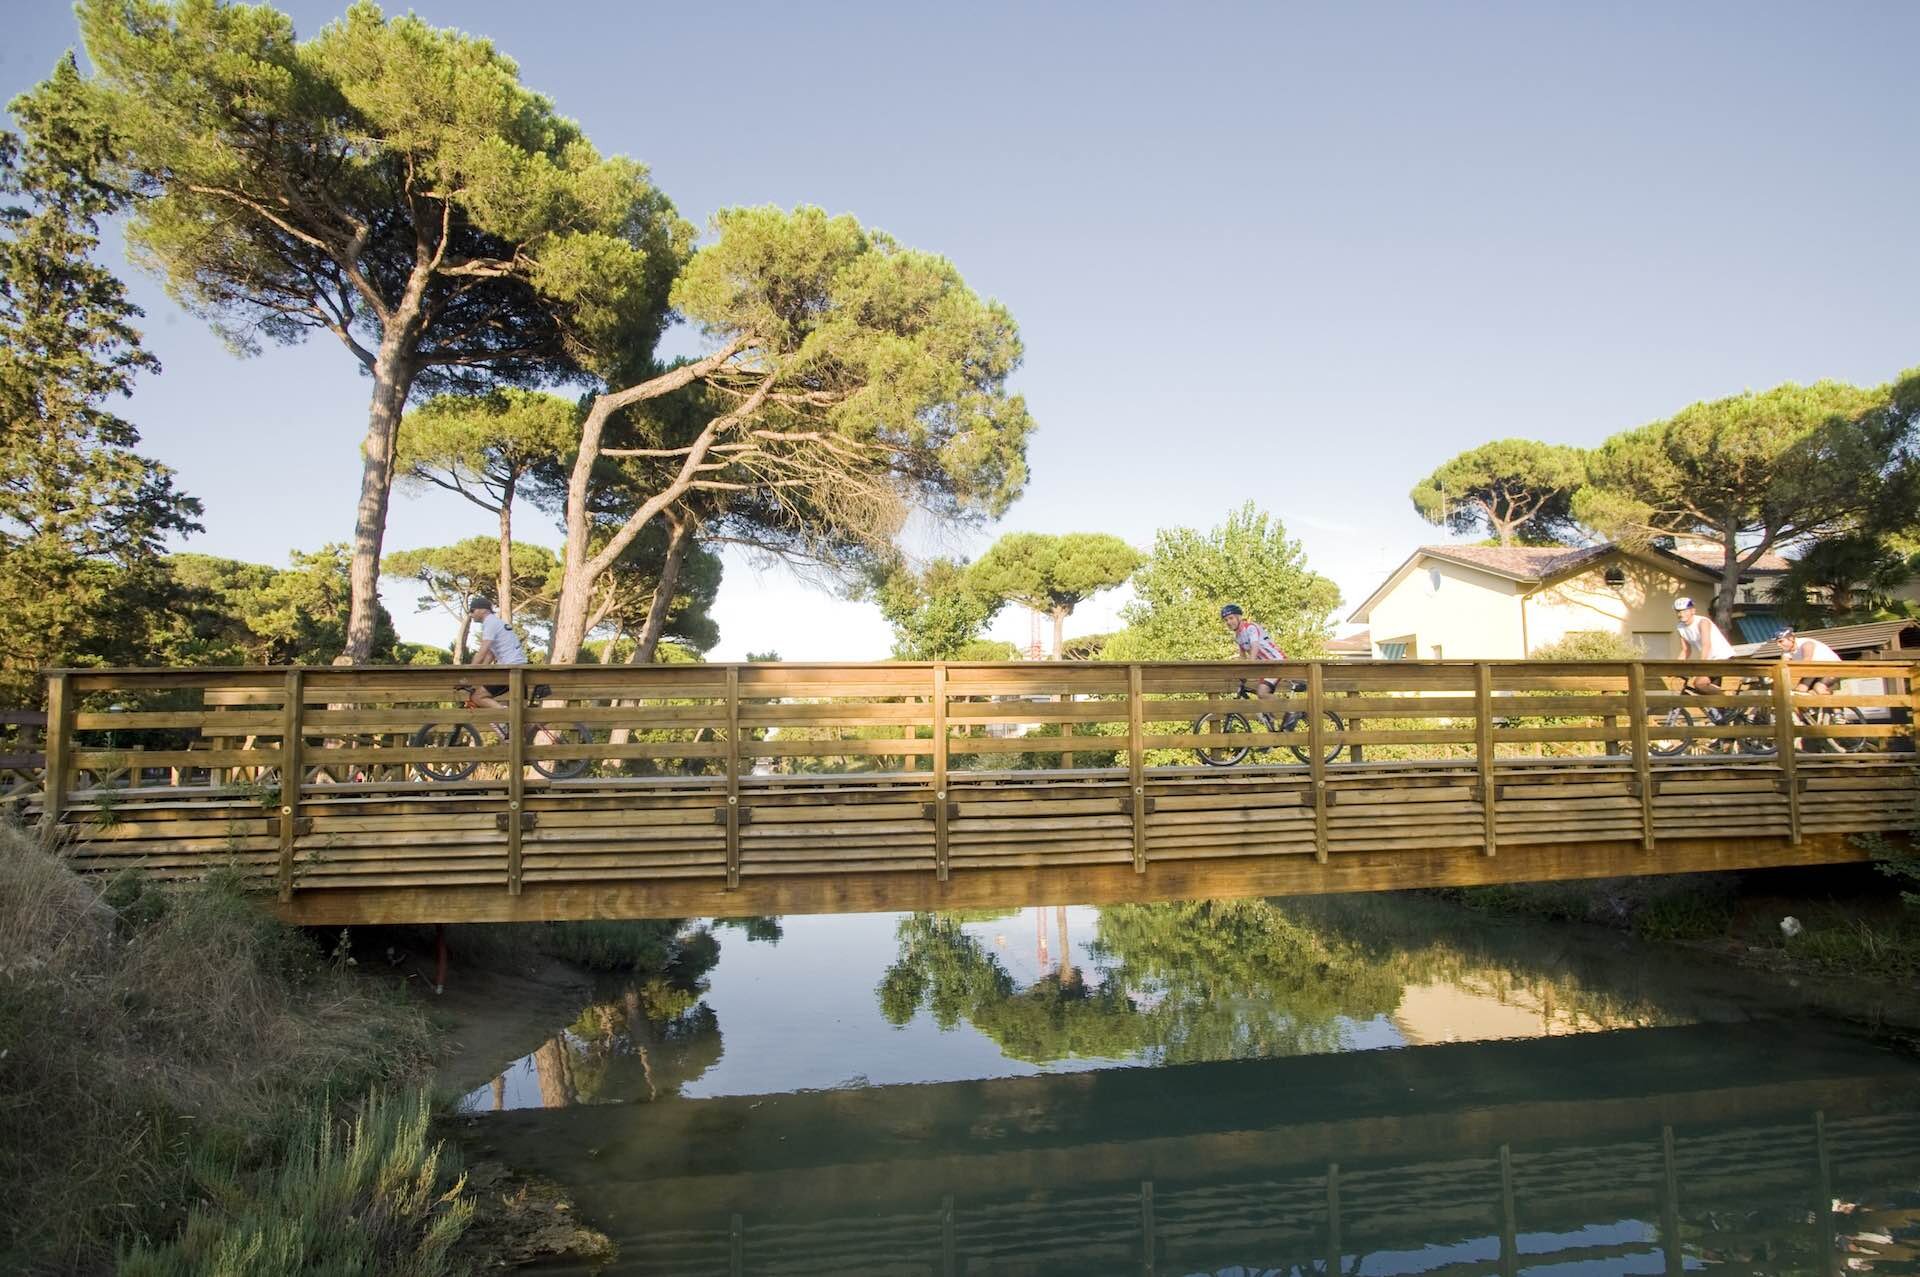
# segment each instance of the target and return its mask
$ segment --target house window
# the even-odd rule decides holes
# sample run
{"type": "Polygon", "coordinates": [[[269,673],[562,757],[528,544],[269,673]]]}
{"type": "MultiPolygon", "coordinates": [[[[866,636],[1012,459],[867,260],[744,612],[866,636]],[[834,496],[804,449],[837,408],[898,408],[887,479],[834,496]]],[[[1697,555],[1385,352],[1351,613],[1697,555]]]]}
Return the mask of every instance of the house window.
{"type": "Polygon", "coordinates": [[[1623,568],[1616,566],[1605,569],[1604,580],[1606,585],[1617,588],[1626,585],[1626,574],[1623,568]]]}
{"type": "Polygon", "coordinates": [[[1431,659],[1438,661],[1444,659],[1443,645],[1439,644],[1432,644],[1431,659]]]}
{"type": "Polygon", "coordinates": [[[1384,642],[1380,643],[1381,658],[1385,660],[1403,660],[1407,658],[1408,642],[1404,641],[1384,642]]]}
{"type": "Polygon", "coordinates": [[[1632,636],[1633,642],[1648,656],[1657,659],[1670,659],[1673,655],[1673,637],[1671,631],[1635,631],[1632,636]]]}

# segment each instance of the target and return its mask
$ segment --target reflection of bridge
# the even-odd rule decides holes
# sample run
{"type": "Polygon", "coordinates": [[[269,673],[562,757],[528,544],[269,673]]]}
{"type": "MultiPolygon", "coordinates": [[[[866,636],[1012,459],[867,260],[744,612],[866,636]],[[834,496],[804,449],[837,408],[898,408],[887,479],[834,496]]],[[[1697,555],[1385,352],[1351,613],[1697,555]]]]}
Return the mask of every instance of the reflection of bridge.
{"type": "MultiPolygon", "coordinates": [[[[1607,1259],[1678,1272],[1707,1253],[1834,1273],[1840,1233],[1865,1233],[1888,1222],[1834,1210],[1911,1182],[1920,1154],[1919,1078],[1911,1064],[1851,1041],[1807,1039],[1801,1025],[1765,1024],[1632,1031],[1583,1037],[988,1081],[495,1115],[479,1129],[512,1163],[575,1185],[588,1216],[614,1230],[628,1272],[1074,1272],[1358,1269],[1359,1255],[1427,1250],[1402,1268],[1489,1275],[1552,1263],[1607,1259]],[[1731,1059],[1744,1082],[1726,1084],[1731,1059]]],[[[1882,1259],[1917,1258],[1912,1241],[1881,1247],[1882,1259]]]]}
{"type": "MultiPolygon", "coordinates": [[[[43,812],[76,836],[82,866],[187,876],[226,863],[277,892],[283,913],[316,924],[918,909],[1330,892],[1859,860],[1847,833],[1905,828],[1913,819],[1912,666],[1849,664],[1845,697],[1791,697],[1784,684],[1720,697],[1680,697],[1668,689],[1696,665],[1394,663],[1274,667],[1304,690],[1262,702],[1275,715],[1302,714],[1292,734],[1195,732],[1196,719],[1253,708],[1221,694],[1245,667],[1099,664],[585,667],[511,671],[514,711],[450,709],[447,668],[77,672],[51,676],[43,812]],[[1192,751],[1252,740],[1267,747],[1255,766],[1197,767],[1192,751]],[[1664,725],[1681,708],[1702,716],[1687,733],[1664,725]],[[1800,721],[1841,704],[1854,719],[1800,721]],[[1736,721],[1710,726],[1704,709],[1726,710],[1736,721]],[[585,773],[547,781],[539,769],[585,773]]],[[[1779,663],[1722,663],[1714,675],[1777,675],[1779,663]]]]}

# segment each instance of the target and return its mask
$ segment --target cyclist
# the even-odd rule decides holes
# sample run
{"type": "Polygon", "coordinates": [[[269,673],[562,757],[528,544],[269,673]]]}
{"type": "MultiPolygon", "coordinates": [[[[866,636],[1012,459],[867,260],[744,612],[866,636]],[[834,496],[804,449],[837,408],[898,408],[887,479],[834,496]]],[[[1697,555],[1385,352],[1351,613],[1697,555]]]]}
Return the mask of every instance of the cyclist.
{"type": "MultiPolygon", "coordinates": [[[[1781,628],[1775,636],[1775,642],[1785,660],[1796,662],[1821,663],[1842,663],[1842,658],[1831,647],[1813,637],[1798,637],[1791,626],[1781,628]]],[[[1828,677],[1815,675],[1800,678],[1798,686],[1801,691],[1833,694],[1840,680],[1838,676],[1828,677]]]]}
{"type": "MultiPolygon", "coordinates": [[[[1676,631],[1681,643],[1681,660],[1729,660],[1733,655],[1732,646],[1723,632],[1710,617],[1699,615],[1691,597],[1683,596],[1675,599],[1673,605],[1677,619],[1676,631]]],[[[1701,694],[1714,695],[1724,692],[1722,681],[1705,675],[1696,675],[1685,682],[1685,689],[1701,694]]],[[[1708,718],[1716,724],[1722,723],[1725,715],[1717,706],[1708,709],[1708,718]]]]}
{"type": "MultiPolygon", "coordinates": [[[[473,664],[524,665],[528,662],[525,651],[516,633],[493,612],[490,599],[478,596],[470,604],[470,619],[478,629],[478,642],[473,664]]],[[[509,691],[510,684],[490,684],[476,689],[471,699],[476,707],[506,708],[498,698],[509,691]]]]}
{"type": "MultiPolygon", "coordinates": [[[[1254,661],[1286,661],[1286,656],[1264,628],[1246,617],[1238,604],[1229,603],[1220,608],[1220,618],[1234,637],[1237,649],[1236,659],[1254,661]]],[[[1260,684],[1269,696],[1277,690],[1277,679],[1261,679],[1260,684]]]]}

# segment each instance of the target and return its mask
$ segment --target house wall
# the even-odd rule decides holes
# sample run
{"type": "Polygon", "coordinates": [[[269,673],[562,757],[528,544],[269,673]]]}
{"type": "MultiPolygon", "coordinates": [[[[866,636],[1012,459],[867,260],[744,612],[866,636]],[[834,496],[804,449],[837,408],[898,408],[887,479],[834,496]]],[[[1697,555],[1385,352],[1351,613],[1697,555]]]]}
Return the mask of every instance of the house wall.
{"type": "Polygon", "coordinates": [[[1634,559],[1624,557],[1544,588],[1527,600],[1529,652],[1555,642],[1576,631],[1605,631],[1640,644],[1649,658],[1664,659],[1678,656],[1672,600],[1680,594],[1703,595],[1703,589],[1674,575],[1634,559]],[[1626,577],[1622,585],[1609,585],[1604,578],[1609,568],[1618,568],[1626,577]]]}
{"type": "Polygon", "coordinates": [[[1524,643],[1521,618],[1521,595],[1530,587],[1459,564],[1424,558],[1370,609],[1367,618],[1376,658],[1383,658],[1385,644],[1411,640],[1406,659],[1519,659],[1576,631],[1604,631],[1641,644],[1651,659],[1677,656],[1671,600],[1678,594],[1705,594],[1699,586],[1637,559],[1622,557],[1527,596],[1524,643]],[[1623,585],[1609,585],[1604,578],[1608,567],[1619,567],[1626,577],[1623,585]]]}
{"type": "Polygon", "coordinates": [[[1415,642],[1404,655],[1408,659],[1434,659],[1436,654],[1445,659],[1517,659],[1523,656],[1517,598],[1518,583],[1457,564],[1422,558],[1410,572],[1369,610],[1368,623],[1376,657],[1384,657],[1382,645],[1412,638],[1415,642]]]}

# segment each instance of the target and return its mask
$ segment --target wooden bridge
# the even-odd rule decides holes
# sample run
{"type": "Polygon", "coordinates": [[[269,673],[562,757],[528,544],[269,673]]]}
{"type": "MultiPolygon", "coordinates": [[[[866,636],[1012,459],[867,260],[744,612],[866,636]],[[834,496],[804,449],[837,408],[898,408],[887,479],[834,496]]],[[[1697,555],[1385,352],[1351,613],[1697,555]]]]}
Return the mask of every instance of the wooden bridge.
{"type": "Polygon", "coordinates": [[[1093,663],[583,666],[486,671],[510,683],[506,709],[462,709],[455,686],[482,673],[458,667],[74,671],[50,673],[44,761],[17,751],[4,759],[32,781],[16,801],[67,836],[81,868],[186,878],[231,865],[300,923],[329,924],[837,912],[1333,892],[1773,866],[1863,859],[1849,834],[1911,829],[1915,818],[1915,665],[1903,662],[1793,667],[1767,663],[1299,663],[1261,668],[1284,681],[1279,696],[1236,698],[1246,665],[1093,663]],[[1841,672],[1838,696],[1795,692],[1797,678],[1841,672]],[[1681,681],[1704,672],[1724,681],[1721,695],[1680,695],[1681,681]],[[1253,746],[1238,766],[1208,766],[1198,755],[1253,746]]]}

